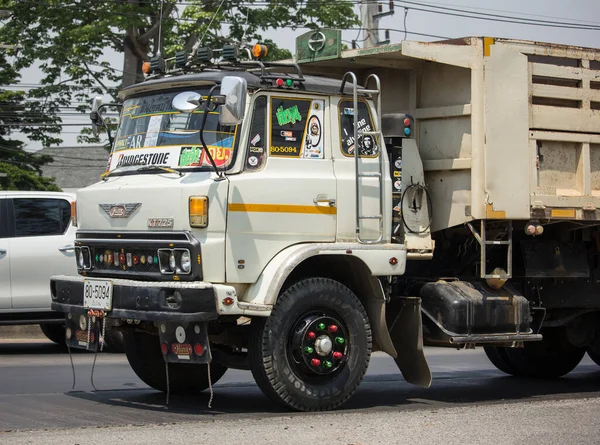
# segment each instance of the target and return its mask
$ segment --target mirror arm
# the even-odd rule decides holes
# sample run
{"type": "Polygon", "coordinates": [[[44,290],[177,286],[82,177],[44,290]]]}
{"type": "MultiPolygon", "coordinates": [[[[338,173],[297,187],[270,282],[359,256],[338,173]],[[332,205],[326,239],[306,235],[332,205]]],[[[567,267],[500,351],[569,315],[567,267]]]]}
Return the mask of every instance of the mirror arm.
{"type": "Polygon", "coordinates": [[[213,167],[218,176],[217,180],[221,180],[225,179],[223,172],[219,170],[204,140],[204,130],[206,122],[208,115],[208,109],[211,102],[214,90],[220,85],[214,85],[209,92],[207,99],[204,103],[203,117],[200,129],[200,140],[207,156],[213,167]]]}

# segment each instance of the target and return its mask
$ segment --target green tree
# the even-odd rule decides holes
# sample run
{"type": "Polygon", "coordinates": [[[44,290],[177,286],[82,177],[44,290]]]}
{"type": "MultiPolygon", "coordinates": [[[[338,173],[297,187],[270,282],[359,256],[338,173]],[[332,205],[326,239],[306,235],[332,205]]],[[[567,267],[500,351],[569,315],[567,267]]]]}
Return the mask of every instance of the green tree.
{"type": "Polygon", "coordinates": [[[54,122],[52,117],[41,115],[37,112],[43,105],[37,100],[25,101],[25,91],[12,91],[1,87],[16,83],[19,75],[8,62],[5,54],[0,53],[0,173],[4,173],[0,179],[0,190],[60,190],[54,183],[54,179],[43,177],[41,167],[53,160],[51,156],[38,155],[25,151],[23,141],[11,137],[12,132],[17,131],[25,132],[33,140],[43,140],[47,141],[52,139],[51,131],[59,131],[58,127],[52,129],[54,122]],[[42,128],[50,132],[40,131],[40,127],[34,126],[41,122],[50,126],[42,128]]]}
{"type": "MultiPolygon", "coordinates": [[[[249,42],[261,41],[263,32],[268,29],[279,29],[286,32],[294,32],[300,27],[316,28],[321,27],[346,28],[359,24],[352,2],[332,0],[61,0],[0,0],[0,9],[11,11],[10,25],[0,29],[0,41],[10,44],[20,44],[22,49],[15,66],[19,69],[37,64],[43,76],[41,83],[45,86],[32,92],[40,97],[50,97],[56,106],[67,106],[74,102],[88,104],[92,96],[98,94],[109,95],[117,102],[117,89],[143,80],[142,63],[159,50],[163,56],[173,56],[175,51],[192,48],[199,40],[203,46],[219,48],[228,42],[238,42],[243,38],[249,42]],[[102,57],[107,49],[123,54],[123,70],[117,69],[102,57]]],[[[276,46],[274,42],[264,42],[270,44],[270,58],[275,59],[291,57],[291,53],[276,46]]],[[[79,111],[88,110],[88,105],[80,105],[79,111]]]]}

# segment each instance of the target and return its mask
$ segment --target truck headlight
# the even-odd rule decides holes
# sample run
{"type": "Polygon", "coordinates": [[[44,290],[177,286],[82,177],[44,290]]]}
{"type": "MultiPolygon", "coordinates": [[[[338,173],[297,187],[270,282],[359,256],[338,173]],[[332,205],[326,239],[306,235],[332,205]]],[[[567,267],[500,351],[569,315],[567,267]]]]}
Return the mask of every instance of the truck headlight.
{"type": "Polygon", "coordinates": [[[177,267],[177,265],[174,252],[171,252],[170,256],[169,257],[169,266],[171,270],[171,271],[175,272],[177,267]]]}
{"type": "Polygon", "coordinates": [[[183,251],[180,258],[180,262],[181,270],[185,273],[189,273],[191,269],[191,257],[189,251],[185,250],[186,251],[183,251]]]}
{"type": "Polygon", "coordinates": [[[85,267],[85,263],[83,251],[80,248],[78,256],[78,264],[79,268],[83,269],[85,267]]]}

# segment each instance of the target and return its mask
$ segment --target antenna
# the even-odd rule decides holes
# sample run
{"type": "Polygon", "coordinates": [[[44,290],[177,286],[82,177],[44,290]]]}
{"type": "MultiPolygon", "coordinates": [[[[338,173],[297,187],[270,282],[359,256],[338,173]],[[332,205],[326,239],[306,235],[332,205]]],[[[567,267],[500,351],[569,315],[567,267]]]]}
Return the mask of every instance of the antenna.
{"type": "Polygon", "coordinates": [[[163,8],[164,0],[161,0],[160,5],[159,25],[158,42],[156,55],[161,56],[162,36],[162,20],[163,8]]]}
{"type": "Polygon", "coordinates": [[[192,49],[192,54],[196,54],[203,41],[204,38],[210,27],[216,16],[219,12],[225,0],[221,0],[220,4],[218,6],[217,10],[214,12],[212,17],[205,31],[201,37],[192,49]]]}

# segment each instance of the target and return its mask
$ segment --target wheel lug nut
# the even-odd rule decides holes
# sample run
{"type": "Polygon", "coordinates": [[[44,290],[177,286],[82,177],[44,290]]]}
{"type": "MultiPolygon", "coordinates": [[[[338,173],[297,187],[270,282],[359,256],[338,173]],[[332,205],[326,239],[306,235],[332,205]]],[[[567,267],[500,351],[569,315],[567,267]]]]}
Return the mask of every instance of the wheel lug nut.
{"type": "Polygon", "coordinates": [[[324,323],[319,323],[317,327],[320,330],[325,330],[326,327],[324,323]]]}
{"type": "Polygon", "coordinates": [[[306,354],[310,354],[314,351],[312,347],[308,346],[307,345],[304,349],[304,351],[306,354]]]}
{"type": "Polygon", "coordinates": [[[338,328],[336,325],[330,325],[328,328],[329,332],[333,333],[337,332],[338,328]]]}
{"type": "Polygon", "coordinates": [[[333,354],[333,358],[338,360],[342,358],[343,356],[344,355],[340,352],[334,352],[333,354]]]}
{"type": "Polygon", "coordinates": [[[315,332],[310,331],[307,333],[307,337],[312,340],[316,338],[316,336],[315,332]]]}
{"type": "Polygon", "coordinates": [[[333,366],[331,362],[329,361],[324,361],[323,363],[323,367],[327,368],[331,368],[333,366]]]}
{"type": "Polygon", "coordinates": [[[320,366],[321,362],[319,359],[313,358],[311,361],[311,365],[314,367],[316,367],[320,366]]]}
{"type": "Polygon", "coordinates": [[[336,343],[339,344],[344,344],[345,342],[344,338],[342,337],[336,337],[335,340],[336,343]]]}

